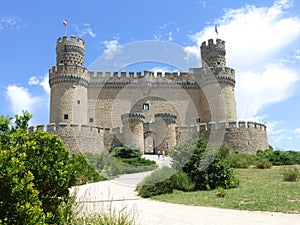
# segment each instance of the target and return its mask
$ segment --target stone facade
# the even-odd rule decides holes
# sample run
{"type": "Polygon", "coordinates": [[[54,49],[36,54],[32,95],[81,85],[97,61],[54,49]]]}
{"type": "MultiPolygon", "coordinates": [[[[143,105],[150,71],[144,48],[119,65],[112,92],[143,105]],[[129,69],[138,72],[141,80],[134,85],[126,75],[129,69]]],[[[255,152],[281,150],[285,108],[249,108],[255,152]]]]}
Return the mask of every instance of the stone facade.
{"type": "Polygon", "coordinates": [[[234,151],[255,153],[257,149],[266,150],[268,146],[266,126],[255,123],[237,122],[237,117],[235,97],[235,70],[226,66],[226,55],[225,42],[217,38],[215,43],[212,39],[201,44],[202,68],[192,68],[187,72],[159,72],[155,73],[151,71],[135,72],[113,71],[115,72],[88,71],[84,66],[85,42],[73,36],[69,39],[65,36],[57,40],[56,51],[57,58],[56,65],[49,70],[49,81],[51,89],[50,110],[50,123],[47,130],[60,136],[68,147],[74,152],[81,151],[104,151],[107,146],[123,144],[135,145],[145,153],[155,153],[159,150],[171,151],[177,143],[190,137],[191,132],[209,139],[212,129],[220,131],[222,123],[224,132],[223,139],[234,151]]]}

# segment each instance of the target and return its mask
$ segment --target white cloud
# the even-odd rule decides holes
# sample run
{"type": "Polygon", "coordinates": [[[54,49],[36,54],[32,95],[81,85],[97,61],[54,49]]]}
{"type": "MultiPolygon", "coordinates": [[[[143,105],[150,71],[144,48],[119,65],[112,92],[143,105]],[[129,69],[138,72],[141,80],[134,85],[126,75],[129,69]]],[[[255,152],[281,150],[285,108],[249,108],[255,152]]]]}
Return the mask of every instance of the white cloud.
{"type": "MultiPolygon", "coordinates": [[[[288,46],[294,44],[299,40],[300,32],[300,18],[289,16],[286,10],[293,6],[291,0],[278,0],[270,7],[257,7],[249,5],[239,9],[230,9],[226,10],[222,18],[213,23],[218,25],[218,37],[226,41],[227,57],[227,65],[233,67],[236,71],[237,90],[236,91],[238,111],[239,117],[245,119],[255,117],[263,107],[269,104],[282,101],[293,95],[293,86],[300,76],[299,72],[288,68],[287,64],[290,60],[284,61],[280,59],[286,54],[290,54],[286,50],[288,46]]],[[[186,46],[184,49],[187,54],[186,59],[193,55],[199,58],[199,47],[204,41],[217,36],[215,32],[214,25],[209,25],[201,31],[192,35],[191,38],[196,44],[195,46],[186,46]]],[[[297,58],[295,54],[294,59],[297,58]]]]}
{"type": "Polygon", "coordinates": [[[13,114],[19,114],[23,111],[21,110],[26,110],[30,112],[33,112],[35,107],[35,104],[39,104],[37,103],[41,102],[41,98],[37,97],[33,97],[26,88],[14,85],[9,85],[6,89],[6,94],[10,101],[11,107],[13,114]]]}
{"type": "Polygon", "coordinates": [[[23,19],[19,19],[21,18],[15,16],[11,17],[5,16],[1,16],[0,19],[0,30],[4,30],[5,28],[9,28],[18,29],[25,25],[24,24],[22,20],[23,19]]]}
{"type": "Polygon", "coordinates": [[[106,47],[106,49],[104,51],[105,59],[112,59],[114,55],[114,54],[119,53],[122,47],[121,46],[119,43],[118,37],[117,39],[111,40],[112,41],[107,41],[107,40],[103,42],[106,47]]]}
{"type": "Polygon", "coordinates": [[[300,140],[300,128],[296,128],[298,129],[295,129],[293,133],[298,137],[296,138],[299,138],[300,140]]]}
{"type": "Polygon", "coordinates": [[[86,23],[84,23],[83,26],[83,28],[79,28],[79,26],[78,25],[74,25],[75,28],[77,32],[79,37],[83,37],[84,35],[88,35],[93,38],[95,38],[97,36],[96,33],[94,33],[92,29],[90,24],[86,23]]]}
{"type": "Polygon", "coordinates": [[[29,85],[38,85],[42,87],[47,94],[50,94],[50,88],[48,80],[48,74],[47,74],[42,77],[38,77],[34,76],[30,77],[29,81],[28,82],[29,85]]]}

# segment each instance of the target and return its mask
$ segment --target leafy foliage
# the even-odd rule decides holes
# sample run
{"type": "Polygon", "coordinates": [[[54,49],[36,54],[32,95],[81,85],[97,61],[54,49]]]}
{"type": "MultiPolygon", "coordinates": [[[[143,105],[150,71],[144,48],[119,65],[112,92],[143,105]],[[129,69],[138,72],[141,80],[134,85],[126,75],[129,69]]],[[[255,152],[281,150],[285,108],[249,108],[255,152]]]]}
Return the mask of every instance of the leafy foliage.
{"type": "Polygon", "coordinates": [[[74,168],[75,178],[75,185],[79,185],[84,184],[88,182],[93,182],[102,181],[106,179],[98,173],[89,163],[89,162],[88,158],[84,155],[80,153],[79,154],[73,155],[72,158],[72,163],[74,168]]]}
{"type": "Polygon", "coordinates": [[[287,168],[283,171],[282,175],[283,173],[283,180],[286,181],[293,182],[297,181],[300,177],[300,173],[298,169],[295,167],[293,168],[287,168]]]}
{"type": "Polygon", "coordinates": [[[191,178],[184,172],[181,170],[175,174],[170,178],[172,182],[173,186],[174,189],[184,191],[190,191],[194,190],[195,185],[194,182],[192,182],[191,178]]]}
{"type": "Polygon", "coordinates": [[[15,117],[15,124],[10,127],[11,118],[0,116],[0,123],[1,130],[0,137],[0,159],[1,163],[0,180],[0,189],[3,194],[0,197],[0,219],[5,224],[29,224],[60,223],[60,219],[58,211],[59,205],[69,200],[69,187],[74,184],[75,180],[72,162],[68,152],[65,148],[62,142],[58,137],[39,130],[31,134],[27,134],[28,123],[31,117],[29,113],[23,111],[23,115],[15,117]]]}
{"type": "Polygon", "coordinates": [[[202,138],[199,138],[195,140],[191,140],[181,145],[177,145],[175,149],[171,154],[172,160],[173,158],[172,165],[176,170],[182,167],[182,169],[192,180],[195,184],[195,190],[201,190],[214,189],[218,187],[226,188],[230,188],[238,186],[238,180],[234,177],[233,170],[230,166],[229,162],[225,158],[218,154],[213,146],[209,148],[206,143],[202,138]]]}
{"type": "Polygon", "coordinates": [[[260,158],[255,155],[243,153],[234,153],[230,155],[229,154],[228,159],[230,163],[233,168],[249,168],[250,165],[256,165],[257,161],[260,158]]]}
{"type": "Polygon", "coordinates": [[[259,158],[256,163],[256,167],[259,169],[270,169],[272,166],[272,164],[268,159],[264,158],[259,158]]]}
{"type": "Polygon", "coordinates": [[[138,193],[139,196],[147,198],[150,197],[166,193],[172,193],[174,186],[170,178],[170,177],[177,171],[168,167],[162,167],[162,168],[155,171],[151,174],[146,177],[138,184],[136,189],[138,193]]]}
{"type": "Polygon", "coordinates": [[[133,146],[123,145],[125,146],[120,146],[113,148],[111,148],[110,152],[112,156],[114,156],[120,158],[139,158],[143,155],[142,154],[140,150],[140,149],[134,146],[133,146]]]}
{"type": "Polygon", "coordinates": [[[282,165],[293,165],[300,164],[300,152],[294,151],[284,151],[276,150],[274,151],[270,149],[269,150],[263,151],[257,151],[257,156],[268,159],[272,164],[273,165],[277,166],[282,165]]]}

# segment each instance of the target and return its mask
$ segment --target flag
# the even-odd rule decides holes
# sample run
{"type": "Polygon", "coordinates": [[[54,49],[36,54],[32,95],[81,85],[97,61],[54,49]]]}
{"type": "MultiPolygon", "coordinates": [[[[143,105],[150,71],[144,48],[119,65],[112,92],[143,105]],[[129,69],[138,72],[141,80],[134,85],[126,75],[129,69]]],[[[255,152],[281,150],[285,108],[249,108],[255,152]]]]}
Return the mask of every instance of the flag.
{"type": "Polygon", "coordinates": [[[218,36],[218,34],[217,25],[215,25],[215,31],[218,36]]]}
{"type": "Polygon", "coordinates": [[[62,22],[64,27],[65,26],[66,27],[67,26],[67,22],[68,21],[64,20],[62,22]]]}

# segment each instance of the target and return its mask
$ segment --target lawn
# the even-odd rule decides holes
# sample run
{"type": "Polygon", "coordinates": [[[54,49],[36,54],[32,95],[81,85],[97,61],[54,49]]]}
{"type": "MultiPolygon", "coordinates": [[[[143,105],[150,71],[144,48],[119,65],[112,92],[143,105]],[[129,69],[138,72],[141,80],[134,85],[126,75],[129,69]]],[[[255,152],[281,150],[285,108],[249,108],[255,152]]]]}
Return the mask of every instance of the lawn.
{"type": "MultiPolygon", "coordinates": [[[[280,166],[269,169],[257,169],[253,168],[247,169],[236,169],[235,171],[237,176],[240,180],[240,186],[237,188],[226,190],[226,194],[225,197],[216,197],[216,190],[207,191],[187,192],[175,191],[171,194],[165,194],[151,198],[156,200],[189,205],[206,206],[235,209],[244,210],[251,210],[268,211],[290,213],[300,213],[300,181],[294,182],[284,182],[282,172],[288,166],[280,166]]],[[[300,164],[296,167],[300,170],[300,164]]]]}

